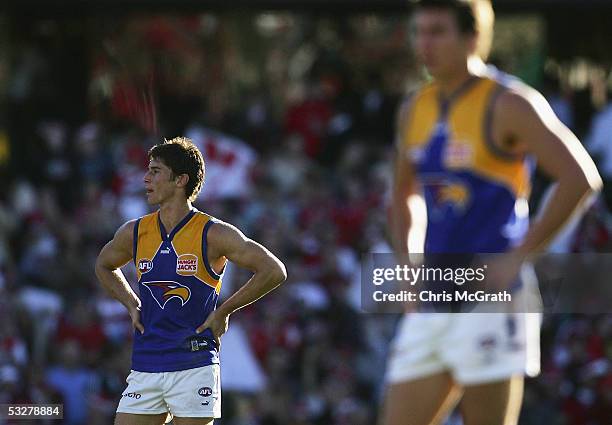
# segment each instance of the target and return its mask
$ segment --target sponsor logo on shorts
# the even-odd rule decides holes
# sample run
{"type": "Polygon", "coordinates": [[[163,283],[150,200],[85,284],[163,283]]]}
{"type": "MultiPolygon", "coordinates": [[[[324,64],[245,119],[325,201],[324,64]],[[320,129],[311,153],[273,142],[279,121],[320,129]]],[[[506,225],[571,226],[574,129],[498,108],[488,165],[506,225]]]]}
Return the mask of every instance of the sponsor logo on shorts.
{"type": "Polygon", "coordinates": [[[209,387],[202,387],[198,390],[198,394],[203,397],[207,397],[211,396],[213,392],[211,388],[209,387]]]}
{"type": "Polygon", "coordinates": [[[152,270],[153,268],[153,264],[152,260],[144,258],[139,260],[138,265],[138,271],[142,274],[146,273],[152,270]]]}
{"type": "Polygon", "coordinates": [[[190,254],[184,254],[179,256],[177,260],[176,273],[184,276],[191,275],[195,275],[197,271],[198,263],[197,256],[190,254]]]}
{"type": "Polygon", "coordinates": [[[122,397],[127,397],[136,399],[140,399],[142,395],[140,393],[130,392],[131,393],[126,393],[122,394],[122,397]]]}
{"type": "Polygon", "coordinates": [[[495,336],[491,335],[490,335],[482,338],[481,338],[479,342],[480,348],[486,350],[490,350],[495,348],[497,344],[497,340],[495,336]]]}
{"type": "Polygon", "coordinates": [[[509,315],[506,321],[506,328],[508,336],[507,347],[510,351],[520,351],[524,348],[522,343],[517,337],[517,328],[516,317],[509,315]]]}
{"type": "Polygon", "coordinates": [[[491,364],[495,362],[497,358],[497,351],[498,341],[495,335],[487,335],[480,338],[479,343],[481,362],[484,364],[491,364]]]}

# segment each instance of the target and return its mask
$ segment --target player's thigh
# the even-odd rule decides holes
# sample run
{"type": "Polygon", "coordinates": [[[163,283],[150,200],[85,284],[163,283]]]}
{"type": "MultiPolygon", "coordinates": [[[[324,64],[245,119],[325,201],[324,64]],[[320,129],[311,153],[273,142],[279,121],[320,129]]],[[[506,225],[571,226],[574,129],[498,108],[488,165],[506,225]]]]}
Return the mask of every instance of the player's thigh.
{"type": "Polygon", "coordinates": [[[163,425],[167,417],[167,413],[159,414],[146,415],[123,413],[117,413],[115,419],[114,425],[163,425]]]}
{"type": "Polygon", "coordinates": [[[172,422],[176,425],[213,425],[214,419],[215,418],[200,418],[178,417],[175,416],[172,422]]]}
{"type": "Polygon", "coordinates": [[[441,423],[456,404],[461,394],[460,388],[456,385],[449,372],[440,372],[433,375],[403,382],[397,382],[389,385],[386,392],[380,425],[433,425],[441,423]]]}
{"type": "Polygon", "coordinates": [[[464,425],[517,425],[520,412],[523,394],[523,377],[518,375],[505,380],[494,382],[465,386],[460,408],[464,421],[464,425]]]}

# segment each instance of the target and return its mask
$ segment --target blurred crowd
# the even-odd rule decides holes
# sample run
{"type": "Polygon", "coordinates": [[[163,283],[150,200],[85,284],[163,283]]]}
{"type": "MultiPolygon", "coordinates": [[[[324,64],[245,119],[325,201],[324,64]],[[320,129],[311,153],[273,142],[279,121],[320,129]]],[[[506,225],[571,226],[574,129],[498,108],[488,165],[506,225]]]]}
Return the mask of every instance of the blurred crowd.
{"type": "MultiPolygon", "coordinates": [[[[92,270],[98,252],[122,222],[152,211],[145,203],[142,180],[147,164],[147,150],[164,137],[187,135],[201,148],[206,162],[206,181],[195,207],[235,225],[278,255],[287,265],[289,280],[276,293],[233,315],[222,349],[223,415],[221,425],[363,425],[375,422],[382,390],[387,349],[397,317],[390,315],[370,315],[360,312],[360,262],[366,252],[388,252],[386,228],[395,107],[406,88],[416,78],[406,46],[406,30],[400,19],[384,24],[368,16],[336,27],[323,19],[297,23],[291,15],[260,15],[256,20],[237,18],[232,22],[208,15],[195,18],[138,18],[107,29],[87,49],[86,104],[65,107],[55,84],[56,60],[37,37],[21,46],[6,77],[7,101],[12,114],[0,133],[0,170],[7,176],[0,190],[0,403],[64,403],[66,425],[110,424],[130,366],[132,326],[125,309],[103,292],[92,270]],[[9,146],[3,163],[3,141],[9,146]]],[[[542,376],[528,381],[521,424],[607,424],[612,414],[612,316],[606,316],[546,315],[542,332],[542,376]]],[[[541,87],[560,117],[577,132],[595,158],[607,184],[605,191],[559,248],[567,251],[606,252],[612,247],[612,130],[612,103],[587,101],[588,116],[576,92],[553,79],[541,87]]],[[[229,266],[223,281],[222,299],[248,279],[246,271],[229,266]]],[[[539,176],[533,202],[534,206],[546,183],[539,176]]],[[[134,285],[135,271],[130,263],[123,271],[134,285]]],[[[47,37],[60,29],[47,22],[43,29],[47,37]]]]}

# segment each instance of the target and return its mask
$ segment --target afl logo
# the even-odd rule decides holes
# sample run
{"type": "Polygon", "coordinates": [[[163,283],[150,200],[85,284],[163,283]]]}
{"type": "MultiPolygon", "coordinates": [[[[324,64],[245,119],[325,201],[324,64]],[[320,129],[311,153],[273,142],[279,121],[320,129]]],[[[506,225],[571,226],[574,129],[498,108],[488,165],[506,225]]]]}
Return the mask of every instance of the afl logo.
{"type": "Polygon", "coordinates": [[[198,394],[203,397],[208,397],[212,395],[212,389],[209,387],[203,387],[198,390],[198,394]]]}
{"type": "Polygon", "coordinates": [[[142,274],[149,272],[153,267],[153,263],[151,260],[147,259],[140,259],[138,263],[138,271],[142,274]]]}

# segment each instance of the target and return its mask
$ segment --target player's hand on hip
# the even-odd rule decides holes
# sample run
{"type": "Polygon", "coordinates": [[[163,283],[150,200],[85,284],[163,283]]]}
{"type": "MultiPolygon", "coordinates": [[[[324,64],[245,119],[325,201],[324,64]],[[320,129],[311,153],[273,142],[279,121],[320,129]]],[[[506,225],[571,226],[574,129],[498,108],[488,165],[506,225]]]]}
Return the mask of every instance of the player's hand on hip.
{"type": "Polygon", "coordinates": [[[218,348],[220,348],[220,339],[223,334],[227,331],[229,322],[229,315],[223,314],[218,310],[214,310],[208,317],[205,322],[196,329],[196,333],[200,333],[206,329],[210,329],[212,333],[218,348]]]}
{"type": "Polygon", "coordinates": [[[510,290],[519,278],[521,267],[524,261],[524,256],[511,251],[503,254],[491,254],[489,260],[485,262],[487,269],[485,273],[485,278],[486,290],[492,292],[510,290]]]}
{"type": "Polygon", "coordinates": [[[140,305],[138,305],[127,309],[132,321],[132,325],[135,329],[139,330],[141,334],[144,334],[144,327],[141,322],[140,319],[140,305]]]}

